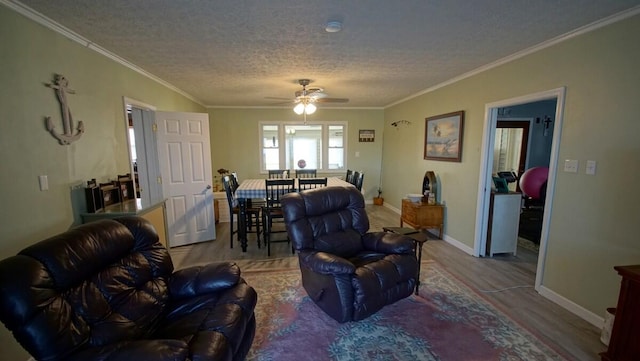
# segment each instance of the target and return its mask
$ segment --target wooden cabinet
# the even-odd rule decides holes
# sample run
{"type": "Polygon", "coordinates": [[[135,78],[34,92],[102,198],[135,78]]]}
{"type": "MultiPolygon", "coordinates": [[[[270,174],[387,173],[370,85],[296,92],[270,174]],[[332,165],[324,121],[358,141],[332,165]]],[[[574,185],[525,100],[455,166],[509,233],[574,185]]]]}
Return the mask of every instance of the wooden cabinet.
{"type": "Polygon", "coordinates": [[[146,212],[140,214],[141,217],[147,219],[153,225],[155,229],[158,234],[160,243],[166,248],[168,247],[165,217],[166,209],[163,202],[163,204],[161,207],[157,207],[153,208],[146,212]]]}
{"type": "Polygon", "coordinates": [[[160,242],[166,247],[168,246],[167,239],[166,211],[165,200],[155,202],[144,202],[140,199],[134,199],[110,205],[92,213],[81,213],[82,223],[87,223],[102,219],[111,219],[126,216],[140,216],[150,221],[158,234],[160,242]]]}
{"type": "Polygon", "coordinates": [[[402,228],[404,223],[405,223],[414,228],[419,229],[425,229],[436,228],[440,231],[438,237],[442,240],[443,232],[443,228],[444,206],[440,204],[435,204],[431,205],[425,202],[416,203],[408,199],[402,199],[402,205],[400,225],[402,228]]]}
{"type": "Polygon", "coordinates": [[[521,193],[510,192],[512,193],[491,193],[489,220],[488,228],[487,247],[486,251],[491,257],[496,253],[510,253],[516,255],[518,241],[519,221],[522,197],[521,193]]]}
{"type": "Polygon", "coordinates": [[[229,207],[225,191],[221,192],[213,192],[214,198],[218,204],[215,210],[216,218],[215,218],[217,223],[220,222],[224,223],[226,222],[230,222],[230,218],[229,207]]]}
{"type": "Polygon", "coordinates": [[[640,265],[634,265],[632,266],[617,266],[613,268],[622,276],[621,285],[615,317],[608,349],[606,352],[601,354],[602,361],[623,361],[640,360],[640,325],[640,290],[640,265]]]}

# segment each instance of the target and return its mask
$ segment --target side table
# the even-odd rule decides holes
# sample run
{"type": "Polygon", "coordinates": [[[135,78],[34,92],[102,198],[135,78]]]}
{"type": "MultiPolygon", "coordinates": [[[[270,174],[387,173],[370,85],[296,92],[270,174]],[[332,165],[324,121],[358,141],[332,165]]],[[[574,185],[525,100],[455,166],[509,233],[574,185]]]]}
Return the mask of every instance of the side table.
{"type": "Polygon", "coordinates": [[[398,234],[405,235],[413,239],[416,245],[415,250],[418,262],[417,276],[416,280],[415,295],[418,295],[420,282],[421,261],[422,257],[422,251],[423,245],[428,239],[426,233],[415,229],[403,227],[383,227],[383,231],[386,232],[398,234]]]}
{"type": "Polygon", "coordinates": [[[429,204],[425,202],[419,202],[417,203],[405,198],[406,199],[402,199],[402,205],[400,223],[401,228],[405,223],[411,227],[418,229],[438,228],[439,232],[438,237],[442,240],[443,234],[444,205],[440,204],[429,204]]]}

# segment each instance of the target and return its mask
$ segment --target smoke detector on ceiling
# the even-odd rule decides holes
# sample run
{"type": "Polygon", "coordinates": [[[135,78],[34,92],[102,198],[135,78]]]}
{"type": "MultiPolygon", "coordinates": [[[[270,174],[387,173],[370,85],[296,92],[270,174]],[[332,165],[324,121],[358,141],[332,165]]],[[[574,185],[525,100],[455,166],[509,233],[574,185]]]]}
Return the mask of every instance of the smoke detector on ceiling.
{"type": "Polygon", "coordinates": [[[325,30],[326,32],[333,33],[341,31],[342,27],[342,23],[339,21],[329,21],[326,23],[325,30]]]}

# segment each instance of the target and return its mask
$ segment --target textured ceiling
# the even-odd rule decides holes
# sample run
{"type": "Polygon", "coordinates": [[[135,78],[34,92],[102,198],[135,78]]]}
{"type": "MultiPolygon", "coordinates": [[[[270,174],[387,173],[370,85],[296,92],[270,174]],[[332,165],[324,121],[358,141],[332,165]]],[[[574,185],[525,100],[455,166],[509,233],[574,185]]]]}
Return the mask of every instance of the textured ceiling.
{"type": "Polygon", "coordinates": [[[326,104],[335,107],[384,107],[468,72],[605,18],[633,8],[637,12],[640,0],[502,0],[485,1],[438,0],[222,0],[150,0],[142,1],[120,0],[25,0],[12,2],[30,8],[183,91],[206,106],[270,106],[279,102],[267,97],[293,98],[298,78],[311,78],[314,86],[322,86],[330,97],[350,98],[347,104],[326,104]],[[343,31],[336,33],[325,33],[324,24],[329,20],[343,21],[343,31]]]}

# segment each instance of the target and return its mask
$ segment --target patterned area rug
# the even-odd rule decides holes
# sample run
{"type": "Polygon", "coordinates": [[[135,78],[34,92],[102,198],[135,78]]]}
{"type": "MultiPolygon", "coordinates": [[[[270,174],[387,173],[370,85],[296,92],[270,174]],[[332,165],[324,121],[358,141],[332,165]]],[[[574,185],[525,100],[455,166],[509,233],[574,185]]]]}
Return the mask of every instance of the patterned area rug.
{"type": "Polygon", "coordinates": [[[257,290],[259,299],[256,311],[257,329],[255,338],[247,360],[269,361],[304,360],[343,360],[347,361],[384,360],[439,360],[443,361],[520,360],[564,360],[561,356],[488,303],[483,298],[449,274],[435,261],[426,261],[422,264],[420,295],[407,298],[387,307],[365,320],[340,324],[325,314],[309,299],[301,285],[300,270],[253,272],[243,273],[243,277],[257,290]]]}

